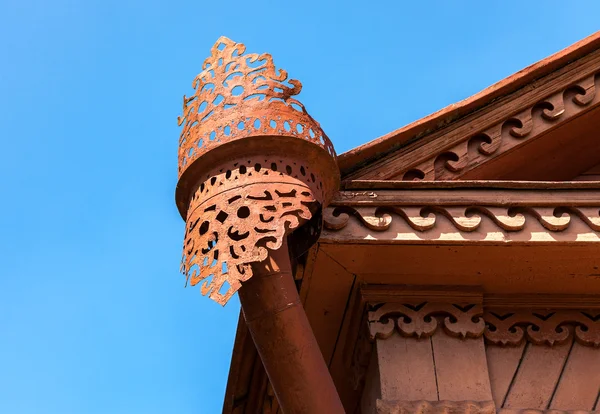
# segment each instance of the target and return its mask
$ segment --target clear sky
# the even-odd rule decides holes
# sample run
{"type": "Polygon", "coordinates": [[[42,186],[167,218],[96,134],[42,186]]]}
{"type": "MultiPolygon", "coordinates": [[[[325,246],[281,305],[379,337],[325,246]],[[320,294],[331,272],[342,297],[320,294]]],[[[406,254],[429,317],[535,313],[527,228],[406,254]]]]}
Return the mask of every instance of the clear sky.
{"type": "Polygon", "coordinates": [[[183,93],[191,93],[191,82],[216,39],[222,34],[246,44],[249,52],[271,52],[276,64],[304,83],[301,99],[341,153],[466,97],[600,29],[600,3],[596,1],[328,1],[222,1],[0,0],[0,303],[0,414],[88,414],[220,413],[239,309],[237,296],[224,308],[201,296],[198,288],[184,288],[184,277],[178,273],[184,225],[174,205],[179,127],[175,121],[181,110],[183,93]]]}

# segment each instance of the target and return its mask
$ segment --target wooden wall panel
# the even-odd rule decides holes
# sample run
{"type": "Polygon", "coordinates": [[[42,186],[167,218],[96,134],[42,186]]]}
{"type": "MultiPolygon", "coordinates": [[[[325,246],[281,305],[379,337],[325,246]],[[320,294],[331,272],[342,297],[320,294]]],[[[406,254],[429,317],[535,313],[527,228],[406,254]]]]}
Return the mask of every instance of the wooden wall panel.
{"type": "Polygon", "coordinates": [[[431,338],[419,339],[403,337],[394,333],[390,338],[377,341],[377,350],[381,380],[381,395],[384,400],[427,400],[434,401],[438,400],[438,396],[436,384],[436,376],[432,352],[431,338]]]}
{"type": "Polygon", "coordinates": [[[347,306],[349,297],[356,277],[322,251],[320,249],[314,264],[314,271],[310,281],[310,288],[304,301],[304,307],[308,318],[325,360],[328,364],[331,360],[347,306]]]}
{"type": "Polygon", "coordinates": [[[510,389],[503,408],[547,409],[565,364],[572,345],[572,341],[551,347],[543,345],[539,345],[527,344],[523,359],[510,389]]]}
{"type": "Polygon", "coordinates": [[[433,346],[435,369],[437,377],[439,400],[461,401],[465,400],[478,401],[490,401],[492,398],[483,337],[475,339],[462,339],[450,336],[441,330],[431,337],[433,346]]]}
{"type": "Polygon", "coordinates": [[[501,407],[505,399],[513,379],[514,378],[524,353],[525,343],[515,347],[509,347],[489,345],[486,348],[487,361],[493,399],[497,407],[501,407]]]}
{"type": "Polygon", "coordinates": [[[369,365],[362,396],[360,406],[361,414],[377,413],[376,405],[376,401],[381,398],[381,387],[378,358],[376,350],[374,350],[371,355],[371,359],[369,365]]]}
{"type": "Polygon", "coordinates": [[[567,361],[555,393],[549,408],[561,410],[593,410],[599,395],[600,389],[600,349],[581,345],[575,342],[567,361]]]}

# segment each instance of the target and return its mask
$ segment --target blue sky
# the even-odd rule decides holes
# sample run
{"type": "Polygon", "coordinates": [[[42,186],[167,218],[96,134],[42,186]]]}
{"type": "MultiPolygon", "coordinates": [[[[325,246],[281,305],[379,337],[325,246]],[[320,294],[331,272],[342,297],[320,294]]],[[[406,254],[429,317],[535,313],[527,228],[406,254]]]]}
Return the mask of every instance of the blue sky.
{"type": "Polygon", "coordinates": [[[184,288],[184,278],[178,272],[184,227],[174,204],[179,129],[176,122],[183,100],[212,45],[221,34],[246,44],[249,52],[271,52],[277,65],[305,84],[300,99],[325,130],[341,153],[470,95],[600,29],[600,3],[593,1],[502,1],[254,2],[0,0],[0,191],[0,413],[15,414],[217,413],[221,410],[239,307],[237,296],[224,308],[201,296],[198,288],[184,288]]]}

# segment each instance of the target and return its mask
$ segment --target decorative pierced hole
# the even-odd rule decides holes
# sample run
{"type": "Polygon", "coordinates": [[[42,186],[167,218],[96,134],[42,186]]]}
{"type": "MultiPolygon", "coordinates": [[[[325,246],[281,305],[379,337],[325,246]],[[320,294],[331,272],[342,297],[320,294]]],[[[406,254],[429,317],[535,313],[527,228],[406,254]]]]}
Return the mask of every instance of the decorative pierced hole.
{"type": "Polygon", "coordinates": [[[239,96],[243,94],[244,90],[244,89],[242,86],[238,85],[231,90],[231,94],[234,96],[239,96]]]}
{"type": "Polygon", "coordinates": [[[246,206],[243,206],[238,209],[237,214],[238,217],[244,219],[249,217],[250,213],[250,209],[246,206]]]}

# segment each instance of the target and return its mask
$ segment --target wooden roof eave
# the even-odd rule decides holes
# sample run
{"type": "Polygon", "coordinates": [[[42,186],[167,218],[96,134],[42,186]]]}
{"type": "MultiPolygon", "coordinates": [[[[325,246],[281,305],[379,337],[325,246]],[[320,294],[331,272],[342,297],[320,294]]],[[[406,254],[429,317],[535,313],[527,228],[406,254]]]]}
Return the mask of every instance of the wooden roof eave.
{"type": "Polygon", "coordinates": [[[345,182],[345,189],[337,194],[331,204],[325,211],[325,229],[320,239],[320,243],[426,243],[431,244],[460,243],[600,243],[600,181],[573,182],[454,181],[436,182],[369,181],[345,182]]]}
{"type": "Polygon", "coordinates": [[[350,179],[391,179],[414,168],[427,179],[460,179],[460,174],[451,174],[455,170],[468,171],[466,164],[476,164],[498,155],[494,146],[498,144],[495,128],[508,121],[513,123],[511,133],[528,138],[520,143],[530,140],[594,107],[594,77],[600,69],[600,36],[599,32],[505,79],[473,96],[375,140],[340,155],[338,161],[343,177],[350,179]],[[449,177],[435,177],[431,174],[434,167],[433,162],[444,152],[454,153],[449,159],[441,161],[449,161],[449,177]],[[485,143],[475,155],[483,159],[465,159],[467,149],[463,142],[481,134],[488,136],[480,144],[485,143]],[[533,107],[547,108],[543,115],[549,125],[535,126],[530,134],[532,110],[526,110],[533,107]],[[572,89],[582,94],[580,98],[575,98],[576,107],[563,116],[562,107],[571,105],[562,101],[564,92],[572,89]],[[493,157],[487,157],[486,152],[494,153],[493,157]]]}

